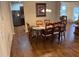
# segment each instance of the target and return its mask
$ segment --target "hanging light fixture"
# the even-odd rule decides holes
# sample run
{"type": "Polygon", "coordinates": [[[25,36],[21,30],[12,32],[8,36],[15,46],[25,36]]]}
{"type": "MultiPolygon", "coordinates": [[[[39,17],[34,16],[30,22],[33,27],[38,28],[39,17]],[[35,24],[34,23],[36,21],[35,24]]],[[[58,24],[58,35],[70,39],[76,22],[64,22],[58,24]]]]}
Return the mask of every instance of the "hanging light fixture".
{"type": "Polygon", "coordinates": [[[50,9],[46,9],[46,12],[52,12],[52,10],[50,9]]]}
{"type": "MultiPolygon", "coordinates": [[[[52,12],[52,10],[50,9],[46,9],[46,12],[52,12]]],[[[42,11],[43,12],[45,12],[44,8],[42,11]]]]}

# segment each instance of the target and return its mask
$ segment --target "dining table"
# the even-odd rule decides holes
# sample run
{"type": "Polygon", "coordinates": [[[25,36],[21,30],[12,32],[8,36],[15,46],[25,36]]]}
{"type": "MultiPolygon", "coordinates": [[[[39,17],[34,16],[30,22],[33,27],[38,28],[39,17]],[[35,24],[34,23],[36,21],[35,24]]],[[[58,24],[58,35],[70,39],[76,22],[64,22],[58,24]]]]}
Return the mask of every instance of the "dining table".
{"type": "Polygon", "coordinates": [[[36,38],[39,39],[41,35],[41,30],[44,30],[45,28],[45,26],[33,26],[32,28],[33,32],[34,30],[36,34],[36,38]]]}
{"type": "MultiPolygon", "coordinates": [[[[33,33],[35,30],[36,35],[35,35],[37,40],[38,39],[41,37],[41,31],[45,29],[45,25],[43,26],[32,26],[33,33]]],[[[62,33],[59,33],[58,42],[60,42],[60,34],[62,33]]],[[[53,21],[52,23],[54,23],[53,21]]]]}

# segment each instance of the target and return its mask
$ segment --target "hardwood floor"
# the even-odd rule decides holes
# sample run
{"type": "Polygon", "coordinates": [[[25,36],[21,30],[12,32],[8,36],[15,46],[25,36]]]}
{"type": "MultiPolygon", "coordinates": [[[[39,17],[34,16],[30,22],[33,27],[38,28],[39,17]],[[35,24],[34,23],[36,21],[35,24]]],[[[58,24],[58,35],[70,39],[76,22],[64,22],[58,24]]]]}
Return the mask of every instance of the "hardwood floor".
{"type": "Polygon", "coordinates": [[[73,57],[71,56],[75,57],[79,57],[79,40],[76,36],[75,38],[74,32],[75,28],[74,26],[76,25],[72,24],[68,24],[67,27],[66,35],[65,39],[62,40],[61,44],[58,44],[57,40],[52,38],[50,39],[44,40],[46,39],[38,39],[38,40],[34,38],[34,39],[29,40],[28,37],[26,33],[24,33],[24,29],[22,30],[18,30],[17,28],[16,33],[13,40],[11,52],[11,56],[16,57],[14,56],[19,57],[34,56],[39,57],[37,56],[46,57],[73,57]]]}

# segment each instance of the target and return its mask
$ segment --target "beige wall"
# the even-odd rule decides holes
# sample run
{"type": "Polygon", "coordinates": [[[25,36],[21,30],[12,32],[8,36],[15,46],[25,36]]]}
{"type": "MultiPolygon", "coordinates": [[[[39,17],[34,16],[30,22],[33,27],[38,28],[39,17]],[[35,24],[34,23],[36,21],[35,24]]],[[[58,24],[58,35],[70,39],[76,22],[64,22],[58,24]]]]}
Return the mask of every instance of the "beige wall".
{"type": "Polygon", "coordinates": [[[13,33],[13,28],[11,27],[13,27],[11,15],[10,8],[10,4],[7,2],[0,2],[0,56],[10,56],[11,45],[12,41],[13,33]]]}
{"type": "Polygon", "coordinates": [[[79,7],[79,2],[61,2],[67,6],[67,12],[68,20],[69,22],[73,22],[73,13],[74,7],[79,7]]]}
{"type": "MultiPolygon", "coordinates": [[[[24,10],[25,22],[26,23],[28,22],[30,25],[35,25],[36,24],[36,20],[40,20],[49,19],[53,21],[56,21],[60,19],[58,19],[59,13],[59,7],[57,7],[61,5],[59,5],[60,3],[59,2],[55,2],[51,1],[53,2],[49,2],[43,1],[45,2],[41,1],[43,2],[39,1],[41,2],[37,1],[26,1],[28,2],[23,2],[24,6],[24,10]],[[36,5],[35,7],[36,3],[46,3],[47,9],[51,9],[53,11],[50,13],[47,12],[46,14],[46,17],[36,17],[36,5]]],[[[25,23],[26,27],[26,33],[27,31],[27,26],[25,23]]]]}

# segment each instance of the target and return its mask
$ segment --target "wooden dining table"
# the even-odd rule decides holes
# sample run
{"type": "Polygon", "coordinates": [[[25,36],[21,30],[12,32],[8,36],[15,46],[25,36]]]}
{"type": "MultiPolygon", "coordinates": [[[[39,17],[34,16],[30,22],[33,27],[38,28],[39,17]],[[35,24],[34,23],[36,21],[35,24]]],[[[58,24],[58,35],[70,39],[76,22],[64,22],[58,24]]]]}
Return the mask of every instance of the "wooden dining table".
{"type": "MultiPolygon", "coordinates": [[[[37,40],[38,39],[41,37],[41,33],[40,35],[42,29],[43,31],[45,28],[45,26],[32,26],[32,30],[35,31],[36,35],[37,40]]],[[[58,42],[60,42],[60,33],[59,35],[58,42]]],[[[53,21],[52,23],[54,23],[53,21]]]]}
{"type": "Polygon", "coordinates": [[[36,32],[36,38],[39,39],[39,38],[41,34],[40,35],[41,31],[41,30],[45,29],[45,26],[38,26],[40,27],[36,26],[34,26],[33,25],[32,30],[36,32]]]}

